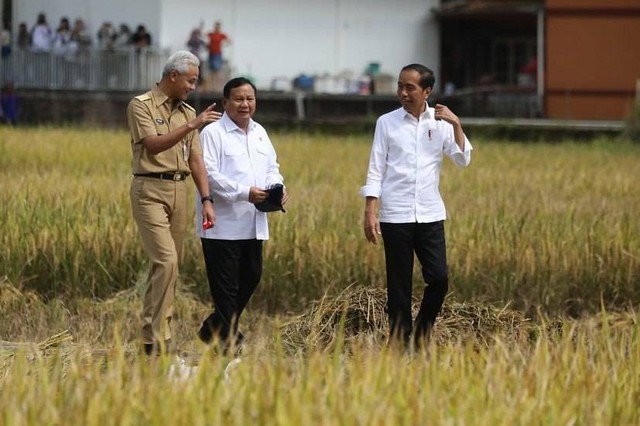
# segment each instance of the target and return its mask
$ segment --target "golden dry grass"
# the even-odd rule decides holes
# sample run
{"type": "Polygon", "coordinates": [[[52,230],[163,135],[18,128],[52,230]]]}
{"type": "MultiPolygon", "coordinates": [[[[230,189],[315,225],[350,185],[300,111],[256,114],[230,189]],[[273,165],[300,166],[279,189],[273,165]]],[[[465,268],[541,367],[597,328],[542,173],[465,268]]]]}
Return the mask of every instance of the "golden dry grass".
{"type": "Polygon", "coordinates": [[[129,149],[125,132],[42,128],[26,129],[0,128],[0,413],[0,425],[266,424],[470,424],[493,425],[532,424],[639,424],[637,405],[640,394],[640,347],[636,309],[640,295],[640,224],[634,213],[640,209],[637,187],[640,147],[623,141],[598,141],[588,144],[506,144],[472,139],[476,148],[471,167],[462,171],[448,165],[443,169],[442,189],[449,212],[447,226],[452,293],[448,297],[428,354],[408,356],[387,349],[382,248],[366,245],[361,232],[362,202],[356,192],[364,179],[370,138],[273,134],[291,196],[288,213],[271,216],[272,239],[265,247],[265,278],[242,322],[249,342],[241,363],[225,377],[226,357],[215,356],[195,339],[195,330],[209,308],[199,245],[193,236],[188,239],[176,307],[175,329],[179,348],[197,368],[188,380],[171,380],[171,359],[150,363],[138,355],[139,315],[145,262],[128,207],[129,149]]]}

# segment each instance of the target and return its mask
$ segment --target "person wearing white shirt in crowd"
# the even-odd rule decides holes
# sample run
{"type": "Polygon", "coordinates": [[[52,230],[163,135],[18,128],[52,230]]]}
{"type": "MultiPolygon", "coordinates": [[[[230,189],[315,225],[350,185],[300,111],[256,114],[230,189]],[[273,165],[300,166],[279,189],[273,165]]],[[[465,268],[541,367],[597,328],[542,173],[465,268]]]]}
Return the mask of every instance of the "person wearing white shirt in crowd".
{"type": "MultiPolygon", "coordinates": [[[[209,183],[210,196],[215,204],[217,221],[215,226],[209,229],[197,225],[198,234],[201,240],[210,289],[214,304],[214,312],[204,320],[197,336],[205,343],[218,342],[225,352],[230,347],[238,348],[244,337],[238,330],[239,319],[262,276],[262,242],[269,239],[267,213],[257,210],[255,204],[266,200],[268,193],[264,190],[275,184],[283,184],[275,150],[264,128],[252,119],[256,109],[256,89],[249,79],[239,77],[228,81],[223,89],[223,106],[225,111],[219,121],[205,127],[200,135],[209,183]]],[[[285,190],[282,203],[286,203],[287,197],[285,190]]],[[[196,202],[196,210],[201,208],[196,202]]]]}
{"type": "Polygon", "coordinates": [[[31,39],[32,37],[31,46],[33,51],[40,52],[51,51],[54,36],[54,32],[48,24],[44,13],[40,13],[37,18],[36,24],[31,31],[31,39]]]}
{"type": "Polygon", "coordinates": [[[421,64],[411,64],[403,67],[399,75],[397,93],[402,107],[379,117],[376,124],[365,185],[360,190],[361,196],[365,197],[364,232],[369,243],[377,244],[380,234],[384,243],[390,334],[390,344],[399,344],[406,349],[421,349],[426,345],[448,290],[448,274],[444,226],[446,215],[445,207],[439,191],[439,179],[443,154],[451,158],[456,165],[464,167],[469,164],[472,147],[463,131],[460,119],[446,106],[438,104],[432,109],[427,102],[435,81],[433,72],[421,64]],[[426,285],[418,314],[414,324],[411,311],[414,252],[421,265],[423,278],[426,285]]]}
{"type": "Polygon", "coordinates": [[[53,52],[58,55],[63,56],[68,53],[68,46],[71,39],[71,32],[70,25],[69,21],[67,17],[62,17],[53,39],[53,52]]]}

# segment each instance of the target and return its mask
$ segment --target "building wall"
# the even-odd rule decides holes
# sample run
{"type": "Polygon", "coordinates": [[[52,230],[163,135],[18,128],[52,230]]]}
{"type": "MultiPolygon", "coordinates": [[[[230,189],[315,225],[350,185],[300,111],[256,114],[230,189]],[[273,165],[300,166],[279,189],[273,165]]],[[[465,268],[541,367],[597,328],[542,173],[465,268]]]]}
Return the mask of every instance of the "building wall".
{"type": "Polygon", "coordinates": [[[545,112],[547,117],[565,119],[624,119],[630,114],[633,107],[637,81],[640,77],[640,20],[640,0],[612,0],[605,2],[590,0],[577,1],[561,0],[547,0],[546,37],[546,61],[545,112]]]}
{"type": "Polygon", "coordinates": [[[638,0],[562,0],[547,0],[547,7],[560,8],[565,8],[574,10],[584,8],[591,10],[600,10],[605,9],[625,11],[628,9],[638,7],[638,0]]]}
{"type": "Polygon", "coordinates": [[[267,2],[256,0],[110,0],[106,2],[99,0],[14,0],[14,31],[22,20],[32,26],[39,11],[47,13],[49,23],[56,27],[61,16],[68,16],[71,20],[82,16],[94,38],[101,23],[108,20],[117,25],[123,21],[133,28],[142,22],[152,35],[154,44],[170,50],[183,49],[191,29],[201,26],[205,32],[212,29],[214,21],[220,20],[233,42],[224,51],[234,74],[252,75],[260,88],[268,88],[275,77],[293,78],[302,73],[309,75],[337,74],[348,70],[357,76],[372,62],[380,63],[380,71],[395,75],[403,65],[413,62],[420,62],[439,70],[439,42],[437,24],[430,15],[430,9],[438,5],[440,0],[403,0],[399,2],[389,2],[385,0],[329,0],[322,2],[311,0],[274,0],[267,2]]]}

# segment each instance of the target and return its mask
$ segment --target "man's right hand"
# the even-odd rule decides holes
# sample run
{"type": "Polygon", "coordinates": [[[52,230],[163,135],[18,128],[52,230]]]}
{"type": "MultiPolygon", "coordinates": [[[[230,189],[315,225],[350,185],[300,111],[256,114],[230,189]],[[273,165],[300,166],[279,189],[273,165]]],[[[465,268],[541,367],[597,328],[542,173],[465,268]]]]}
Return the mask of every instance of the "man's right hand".
{"type": "Polygon", "coordinates": [[[265,191],[256,187],[251,186],[253,187],[250,187],[249,198],[249,202],[250,202],[254,204],[262,202],[267,199],[269,193],[265,191]]]}
{"type": "Polygon", "coordinates": [[[377,244],[378,239],[378,235],[381,235],[381,232],[379,222],[377,219],[377,215],[376,210],[377,199],[373,197],[367,197],[366,202],[364,216],[364,230],[365,236],[370,243],[377,244]]]}

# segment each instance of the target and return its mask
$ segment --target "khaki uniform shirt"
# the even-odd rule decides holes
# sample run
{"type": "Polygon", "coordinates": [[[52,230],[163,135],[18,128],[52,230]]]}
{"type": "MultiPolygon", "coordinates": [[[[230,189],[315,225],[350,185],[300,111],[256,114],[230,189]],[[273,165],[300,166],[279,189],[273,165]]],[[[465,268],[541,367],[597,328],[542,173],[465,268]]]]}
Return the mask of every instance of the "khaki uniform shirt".
{"type": "Polygon", "coordinates": [[[196,115],[195,110],[189,105],[183,102],[179,103],[176,108],[172,108],[172,101],[156,85],[150,91],[135,97],[130,102],[127,109],[127,119],[131,136],[132,160],[132,169],[134,174],[157,173],[190,172],[188,161],[190,156],[195,155],[202,156],[199,134],[197,130],[191,131],[179,142],[171,148],[155,155],[148,152],[140,141],[145,137],[155,135],[163,135],[193,119],[196,115]]]}

